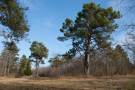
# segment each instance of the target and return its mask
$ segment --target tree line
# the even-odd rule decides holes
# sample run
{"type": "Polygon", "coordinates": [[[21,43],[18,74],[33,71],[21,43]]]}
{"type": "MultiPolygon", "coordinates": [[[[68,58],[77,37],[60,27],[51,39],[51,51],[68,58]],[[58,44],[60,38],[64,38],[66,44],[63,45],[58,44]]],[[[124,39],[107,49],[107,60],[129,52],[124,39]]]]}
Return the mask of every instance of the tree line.
{"type": "MultiPolygon", "coordinates": [[[[70,18],[67,18],[62,25],[60,29],[62,36],[58,36],[58,40],[63,42],[69,40],[71,41],[72,47],[70,50],[61,55],[57,55],[49,59],[50,66],[45,68],[39,68],[39,64],[44,64],[44,59],[48,58],[48,50],[46,46],[41,42],[33,41],[30,48],[31,54],[28,58],[24,54],[20,59],[18,54],[19,50],[17,46],[18,42],[19,42],[27,37],[29,30],[29,26],[26,17],[25,13],[28,8],[21,5],[18,0],[0,0],[0,23],[4,28],[0,33],[1,37],[5,38],[2,40],[4,46],[3,50],[0,56],[0,75],[5,76],[9,75],[14,74],[18,76],[32,75],[32,73],[35,77],[42,76],[48,76],[71,75],[119,75],[123,75],[130,74],[135,72],[135,63],[131,62],[127,52],[123,46],[119,45],[113,46],[112,43],[111,35],[117,30],[118,26],[116,20],[121,18],[122,16],[120,12],[113,9],[112,7],[104,8],[99,5],[94,3],[90,3],[84,4],[81,11],[77,13],[77,16],[75,20],[71,20],[70,18]],[[32,63],[35,63],[35,68],[36,69],[32,70],[32,63]]],[[[125,44],[125,46],[132,52],[132,56],[133,62],[135,53],[134,50],[135,44],[133,43],[135,39],[135,33],[128,33],[129,37],[132,41],[125,44]]]]}

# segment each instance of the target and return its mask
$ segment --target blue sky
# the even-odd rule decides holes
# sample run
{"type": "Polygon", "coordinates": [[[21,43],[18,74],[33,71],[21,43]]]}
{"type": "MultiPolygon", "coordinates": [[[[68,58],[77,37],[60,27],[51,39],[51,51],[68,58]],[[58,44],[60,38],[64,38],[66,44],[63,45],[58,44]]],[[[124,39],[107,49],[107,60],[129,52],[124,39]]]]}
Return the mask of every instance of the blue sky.
{"type": "MultiPolygon", "coordinates": [[[[49,50],[49,55],[48,60],[51,56],[52,57],[57,54],[61,54],[68,50],[71,46],[69,42],[64,42],[64,43],[57,40],[57,37],[61,35],[61,34],[59,31],[60,27],[61,27],[63,22],[67,17],[73,19],[75,19],[77,12],[81,11],[83,4],[86,3],[90,2],[91,0],[20,0],[21,3],[26,6],[29,6],[29,10],[26,13],[29,25],[30,25],[30,30],[28,38],[31,41],[35,41],[43,42],[49,50]]],[[[18,44],[19,49],[20,47],[20,53],[19,51],[20,56],[24,54],[28,56],[30,55],[30,49],[29,51],[30,45],[30,43],[29,43],[24,40],[18,44]]],[[[93,0],[95,2],[99,4],[104,7],[113,6],[114,6],[116,1],[117,0],[114,0],[115,2],[113,2],[109,0],[93,0]]],[[[112,36],[115,36],[114,41],[120,40],[123,39],[124,36],[125,35],[118,31],[112,36]]],[[[117,9],[119,8],[115,7],[113,8],[117,9]]]]}

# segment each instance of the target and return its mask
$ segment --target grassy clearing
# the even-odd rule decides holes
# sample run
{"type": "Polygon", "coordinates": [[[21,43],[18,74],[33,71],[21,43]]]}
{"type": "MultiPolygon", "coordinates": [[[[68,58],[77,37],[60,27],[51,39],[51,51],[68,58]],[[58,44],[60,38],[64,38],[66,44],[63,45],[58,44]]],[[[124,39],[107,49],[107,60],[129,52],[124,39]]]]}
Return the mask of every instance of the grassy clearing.
{"type": "Polygon", "coordinates": [[[38,80],[33,80],[22,78],[0,78],[0,90],[135,90],[135,76],[116,76],[114,77],[102,77],[94,78],[96,77],[83,78],[79,77],[81,78],[66,77],[60,78],[41,78],[38,80]]]}

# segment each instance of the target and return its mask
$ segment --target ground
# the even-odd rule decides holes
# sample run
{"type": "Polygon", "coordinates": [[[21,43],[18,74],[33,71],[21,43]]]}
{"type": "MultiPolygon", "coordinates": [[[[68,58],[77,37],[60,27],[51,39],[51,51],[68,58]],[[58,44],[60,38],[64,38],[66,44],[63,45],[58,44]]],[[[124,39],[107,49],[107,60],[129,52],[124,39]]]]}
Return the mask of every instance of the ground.
{"type": "Polygon", "coordinates": [[[128,75],[126,76],[121,76],[105,77],[90,77],[86,78],[82,77],[69,77],[53,78],[40,78],[37,80],[33,80],[29,78],[13,78],[1,77],[0,80],[0,90],[135,90],[135,76],[133,75],[128,75]]]}

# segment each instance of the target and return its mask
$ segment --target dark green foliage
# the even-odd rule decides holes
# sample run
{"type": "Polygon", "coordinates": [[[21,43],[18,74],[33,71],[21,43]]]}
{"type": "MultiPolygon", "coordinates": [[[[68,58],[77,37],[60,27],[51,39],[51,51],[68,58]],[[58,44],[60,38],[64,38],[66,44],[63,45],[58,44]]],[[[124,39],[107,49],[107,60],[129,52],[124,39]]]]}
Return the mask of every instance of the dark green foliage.
{"type": "MultiPolygon", "coordinates": [[[[17,63],[18,65],[17,61],[18,59],[17,54],[18,56],[18,51],[19,51],[16,45],[16,42],[20,41],[21,39],[25,38],[26,34],[29,30],[26,18],[25,13],[26,8],[23,7],[18,1],[19,0],[0,0],[0,26],[1,24],[4,28],[5,26],[4,30],[1,31],[1,36],[4,37],[5,41],[4,39],[4,45],[6,49],[6,52],[8,52],[8,56],[5,58],[8,58],[7,62],[8,64],[4,66],[5,70],[7,70],[6,67],[7,65],[7,68],[10,68],[10,70],[8,70],[8,73],[12,71],[12,67],[18,68],[17,67],[17,63]]],[[[13,70],[16,71],[16,69],[13,70]]]]}
{"type": "Polygon", "coordinates": [[[129,59],[127,54],[124,50],[120,45],[117,45],[115,49],[115,51],[119,53],[120,54],[117,54],[118,57],[122,57],[123,59],[128,61],[129,59]]]}
{"type": "Polygon", "coordinates": [[[31,75],[32,75],[31,66],[31,65],[30,61],[27,61],[26,69],[24,70],[24,74],[28,76],[31,75]]]}
{"type": "Polygon", "coordinates": [[[48,56],[48,50],[42,43],[35,41],[34,41],[31,46],[30,51],[31,49],[31,57],[33,57],[37,59],[42,60],[43,58],[47,58],[48,56]]]}
{"type": "Polygon", "coordinates": [[[12,42],[4,42],[4,44],[5,48],[13,53],[19,54],[18,53],[19,49],[18,49],[16,44],[13,40],[12,42]]]}
{"type": "Polygon", "coordinates": [[[19,74],[22,76],[24,75],[28,75],[28,76],[32,74],[31,68],[31,64],[29,59],[28,59],[24,54],[20,60],[19,74]]]}
{"type": "Polygon", "coordinates": [[[89,64],[88,66],[89,61],[89,57],[92,50],[99,48],[105,48],[109,46],[110,46],[110,44],[109,40],[112,32],[118,27],[116,23],[115,24],[115,19],[121,18],[120,17],[120,13],[116,11],[113,10],[112,7],[107,8],[103,8],[99,6],[101,5],[97,5],[94,3],[87,3],[89,4],[84,4],[82,11],[78,13],[77,17],[76,17],[75,21],[73,21],[68,18],[67,18],[63,24],[62,28],[60,30],[63,34],[63,36],[62,37],[58,37],[58,40],[63,41],[65,41],[71,39],[72,41],[72,43],[73,49],[70,50],[73,50],[73,55],[75,55],[79,52],[83,53],[85,56],[84,64],[84,68],[87,69],[86,71],[85,69],[84,72],[88,71],[89,64]]]}
{"type": "Polygon", "coordinates": [[[42,43],[35,41],[34,41],[31,46],[30,48],[31,52],[31,56],[29,57],[31,57],[33,62],[35,62],[36,66],[35,64],[36,68],[36,71],[35,76],[38,76],[38,72],[39,64],[42,63],[43,64],[44,63],[44,59],[48,57],[48,50],[42,43]]]}
{"type": "MultiPolygon", "coordinates": [[[[114,9],[110,8],[105,9],[100,7],[100,6],[93,3],[89,3],[91,4],[85,4],[82,11],[78,13],[78,15],[74,23],[71,19],[66,19],[64,23],[63,24],[62,28],[60,30],[63,34],[64,35],[63,37],[59,37],[58,40],[63,41],[70,39],[72,39],[72,43],[74,47],[75,48],[81,50],[82,50],[81,47],[84,46],[85,41],[88,37],[88,36],[90,37],[90,41],[96,44],[96,43],[104,43],[104,40],[109,39],[111,33],[117,28],[117,24],[114,24],[114,19],[116,19],[120,17],[119,12],[114,11],[112,10],[114,9]]],[[[102,46],[100,44],[98,45],[102,46]]],[[[103,44],[102,45],[103,47],[103,44]]],[[[84,48],[83,49],[84,51],[84,48]]]]}
{"type": "MultiPolygon", "coordinates": [[[[1,24],[6,27],[8,27],[9,30],[7,38],[10,38],[12,40],[17,41],[23,38],[24,38],[25,34],[25,33],[29,31],[27,23],[25,14],[24,13],[26,9],[21,6],[18,2],[17,0],[0,0],[0,24],[1,24]]],[[[3,31],[7,33],[7,30],[5,30],[3,31]]]]}
{"type": "Polygon", "coordinates": [[[65,58],[67,60],[71,59],[75,56],[76,52],[77,51],[73,48],[71,49],[61,56],[63,56],[63,58],[65,58]]]}

